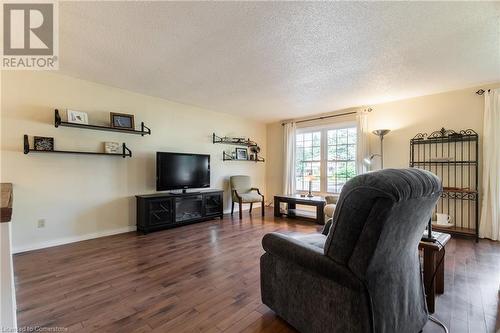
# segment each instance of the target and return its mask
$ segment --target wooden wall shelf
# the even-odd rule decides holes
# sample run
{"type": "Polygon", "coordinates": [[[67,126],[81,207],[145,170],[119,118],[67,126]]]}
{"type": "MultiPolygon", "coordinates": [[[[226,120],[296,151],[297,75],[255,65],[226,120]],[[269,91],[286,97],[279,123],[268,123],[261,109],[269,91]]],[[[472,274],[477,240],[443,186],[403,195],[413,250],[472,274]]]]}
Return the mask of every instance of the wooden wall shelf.
{"type": "Polygon", "coordinates": [[[62,121],[61,117],[59,113],[58,109],[55,109],[54,125],[57,129],[59,126],[68,127],[79,128],[83,129],[94,130],[107,131],[124,133],[131,134],[135,134],[143,136],[146,135],[151,135],[151,129],[144,125],[144,122],[141,122],[141,130],[136,130],[116,128],[108,126],[95,125],[83,124],[79,124],[62,121]]]}
{"type": "Polygon", "coordinates": [[[249,139],[240,138],[224,137],[220,137],[213,133],[213,143],[216,144],[226,144],[240,146],[248,147],[257,146],[257,143],[249,139]]]}
{"type": "Polygon", "coordinates": [[[29,143],[28,135],[24,135],[24,154],[33,153],[52,153],[73,154],[96,155],[116,156],[125,158],[128,157],[132,157],[132,151],[127,147],[125,143],[122,144],[122,153],[111,153],[99,152],[79,151],[57,150],[37,150],[30,148],[29,143]]]}
{"type": "Polygon", "coordinates": [[[256,159],[237,159],[233,158],[230,154],[228,154],[223,150],[223,161],[232,161],[265,162],[265,159],[257,155],[260,150],[257,143],[249,138],[245,139],[246,138],[224,137],[220,137],[213,133],[213,144],[222,144],[233,145],[237,146],[248,147],[252,149],[256,149],[255,152],[256,159]]]}
{"type": "Polygon", "coordinates": [[[256,160],[249,159],[243,160],[245,159],[236,159],[234,158],[230,155],[225,152],[223,152],[223,161],[234,161],[251,162],[265,162],[265,159],[261,157],[258,156],[256,160]]]}

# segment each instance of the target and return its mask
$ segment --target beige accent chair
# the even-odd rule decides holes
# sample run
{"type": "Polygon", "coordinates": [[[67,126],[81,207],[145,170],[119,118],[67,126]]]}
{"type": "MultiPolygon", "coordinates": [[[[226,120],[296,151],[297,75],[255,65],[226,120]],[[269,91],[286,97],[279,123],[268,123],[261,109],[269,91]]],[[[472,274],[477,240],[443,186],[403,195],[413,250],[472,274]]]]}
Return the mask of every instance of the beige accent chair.
{"type": "Polygon", "coordinates": [[[325,196],[326,204],[324,208],[325,222],[326,222],[333,217],[335,210],[338,198],[339,198],[339,195],[327,195],[329,196],[325,196]]]}
{"type": "Polygon", "coordinates": [[[264,216],[265,212],[264,196],[260,192],[258,188],[251,187],[251,180],[249,176],[237,175],[239,176],[231,176],[230,179],[231,192],[232,200],[231,215],[233,215],[234,209],[234,204],[237,203],[239,204],[239,218],[242,219],[242,204],[246,203],[250,203],[250,208],[249,212],[251,214],[253,203],[261,202],[262,216],[264,216]]]}

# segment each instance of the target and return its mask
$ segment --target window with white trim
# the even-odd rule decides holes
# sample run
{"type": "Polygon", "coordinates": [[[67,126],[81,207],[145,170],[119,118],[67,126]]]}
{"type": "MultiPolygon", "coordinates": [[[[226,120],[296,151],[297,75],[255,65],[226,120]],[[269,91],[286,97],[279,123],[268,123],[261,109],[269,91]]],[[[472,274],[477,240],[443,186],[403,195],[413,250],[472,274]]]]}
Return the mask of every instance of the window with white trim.
{"type": "Polygon", "coordinates": [[[305,192],[309,190],[309,185],[308,176],[312,176],[312,191],[323,193],[340,193],[343,186],[347,181],[356,175],[356,155],[357,133],[356,128],[354,124],[343,124],[342,126],[334,127],[323,127],[298,129],[296,136],[296,159],[295,163],[296,173],[296,189],[300,192],[305,192]]]}

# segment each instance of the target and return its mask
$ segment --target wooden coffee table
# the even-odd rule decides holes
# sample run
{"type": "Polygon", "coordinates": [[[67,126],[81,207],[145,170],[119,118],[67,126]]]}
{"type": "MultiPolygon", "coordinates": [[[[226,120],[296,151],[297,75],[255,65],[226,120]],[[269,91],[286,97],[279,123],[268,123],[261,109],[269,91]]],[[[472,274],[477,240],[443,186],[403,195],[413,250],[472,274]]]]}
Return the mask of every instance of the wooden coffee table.
{"type": "Polygon", "coordinates": [[[298,195],[278,195],[274,196],[274,216],[279,217],[285,215],[290,218],[298,218],[313,221],[319,224],[324,224],[324,209],[326,202],[324,198],[319,196],[307,197],[308,196],[303,197],[297,194],[298,195]],[[301,210],[296,208],[297,204],[301,205],[305,205],[317,207],[315,212],[305,210],[301,210]],[[279,203],[287,203],[287,209],[282,210],[279,203]]]}
{"type": "Polygon", "coordinates": [[[435,300],[436,294],[440,294],[444,293],[444,257],[445,253],[444,248],[451,237],[449,234],[432,231],[433,236],[437,238],[438,242],[434,242],[420,241],[418,248],[423,251],[423,266],[424,284],[426,296],[427,306],[430,313],[434,313],[435,309],[435,300]],[[434,272],[436,272],[434,277],[434,272]]]}

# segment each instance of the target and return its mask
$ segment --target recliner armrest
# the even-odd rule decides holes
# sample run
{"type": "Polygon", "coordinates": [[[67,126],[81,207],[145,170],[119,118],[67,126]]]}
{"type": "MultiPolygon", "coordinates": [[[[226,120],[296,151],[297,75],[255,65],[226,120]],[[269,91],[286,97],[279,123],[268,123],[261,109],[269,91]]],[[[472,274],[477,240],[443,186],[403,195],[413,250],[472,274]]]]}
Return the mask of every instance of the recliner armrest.
{"type": "Polygon", "coordinates": [[[273,232],[265,235],[262,240],[262,244],[265,251],[280,258],[294,263],[303,268],[333,280],[341,285],[352,289],[359,290],[363,290],[363,285],[355,275],[346,267],[337,263],[323,254],[323,249],[305,243],[283,234],[273,232]]]}

